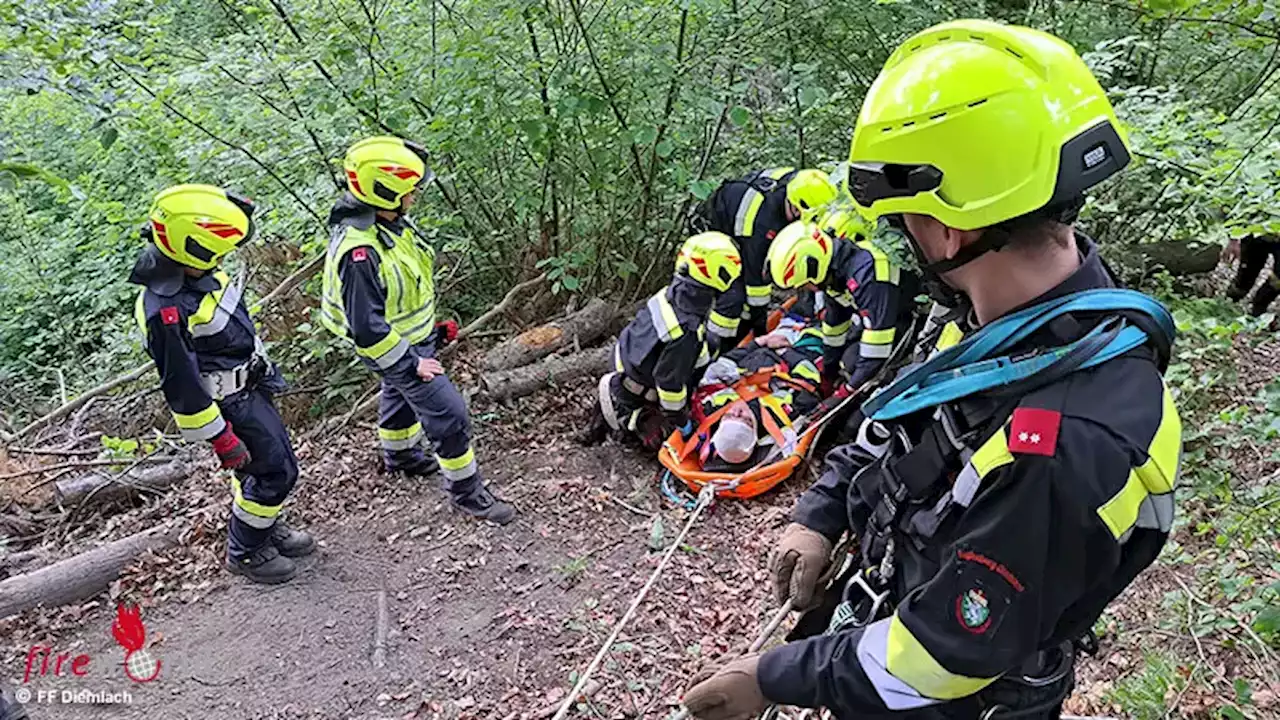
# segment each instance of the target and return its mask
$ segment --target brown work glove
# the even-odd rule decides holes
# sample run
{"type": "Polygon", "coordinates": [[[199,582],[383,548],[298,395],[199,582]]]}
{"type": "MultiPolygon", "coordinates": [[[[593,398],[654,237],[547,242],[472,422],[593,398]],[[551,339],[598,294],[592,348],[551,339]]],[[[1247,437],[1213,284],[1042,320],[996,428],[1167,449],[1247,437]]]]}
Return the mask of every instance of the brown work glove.
{"type": "Polygon", "coordinates": [[[823,535],[801,524],[791,523],[786,528],[771,557],[770,568],[777,600],[781,603],[790,598],[794,609],[800,611],[810,610],[820,604],[824,588],[818,587],[819,579],[830,560],[833,544],[823,535]]]}
{"type": "Polygon", "coordinates": [[[749,720],[764,710],[768,704],[759,685],[757,677],[759,654],[751,654],[722,666],[712,666],[704,669],[693,677],[693,686],[684,695],[684,705],[692,717],[698,720],[749,720]]]}

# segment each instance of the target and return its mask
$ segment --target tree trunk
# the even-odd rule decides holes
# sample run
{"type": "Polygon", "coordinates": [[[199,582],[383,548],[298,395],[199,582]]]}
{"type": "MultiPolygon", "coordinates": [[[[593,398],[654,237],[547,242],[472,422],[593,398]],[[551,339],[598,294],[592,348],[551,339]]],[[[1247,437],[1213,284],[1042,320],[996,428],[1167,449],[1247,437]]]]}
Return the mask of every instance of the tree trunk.
{"type": "Polygon", "coordinates": [[[548,357],[537,363],[507,371],[494,373],[483,378],[482,394],[492,400],[505,400],[527,396],[548,386],[576,379],[583,376],[604,374],[612,367],[614,350],[612,342],[604,347],[596,348],[562,357],[554,356],[548,357]]]}
{"type": "Polygon", "coordinates": [[[144,531],[28,573],[12,577],[0,582],[0,619],[41,605],[47,608],[83,601],[107,589],[110,583],[117,578],[121,570],[144,552],[164,550],[177,544],[182,528],[180,523],[144,531]]]}
{"type": "Polygon", "coordinates": [[[493,348],[486,354],[484,366],[487,371],[505,371],[527,365],[567,347],[585,347],[591,345],[607,333],[617,313],[617,307],[598,298],[592,298],[584,308],[563,319],[533,328],[493,348]]]}
{"type": "Polygon", "coordinates": [[[1215,269],[1219,261],[1221,247],[1215,244],[1200,243],[1194,246],[1185,241],[1160,241],[1129,246],[1119,251],[1125,267],[1136,269],[1141,268],[1144,275],[1149,274],[1159,268],[1163,268],[1175,276],[1183,276],[1210,273],[1215,269]]]}
{"type": "Polygon", "coordinates": [[[113,474],[93,473],[55,482],[56,495],[63,504],[79,503],[91,497],[94,504],[100,504],[137,497],[140,493],[160,493],[189,476],[189,470],[183,463],[173,462],[166,465],[143,469],[135,469],[118,478],[113,474]]]}

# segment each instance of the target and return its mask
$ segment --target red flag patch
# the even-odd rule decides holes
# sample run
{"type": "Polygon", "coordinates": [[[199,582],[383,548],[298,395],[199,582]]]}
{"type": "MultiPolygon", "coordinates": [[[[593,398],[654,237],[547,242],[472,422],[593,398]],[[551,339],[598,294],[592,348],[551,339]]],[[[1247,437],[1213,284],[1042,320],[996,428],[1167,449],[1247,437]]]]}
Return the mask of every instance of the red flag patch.
{"type": "Polygon", "coordinates": [[[1055,455],[1061,420],[1061,413],[1052,410],[1020,407],[1013,411],[1008,441],[1009,452],[1050,456],[1055,455]]]}
{"type": "Polygon", "coordinates": [[[178,309],[174,306],[169,306],[161,309],[160,313],[163,324],[168,325],[173,325],[178,324],[180,317],[178,309]]]}
{"type": "Polygon", "coordinates": [[[846,284],[847,289],[851,292],[856,291],[859,286],[858,282],[854,279],[850,278],[846,284]]]}
{"type": "Polygon", "coordinates": [[[362,247],[353,250],[351,256],[353,262],[363,262],[367,260],[367,249],[362,247]]]}

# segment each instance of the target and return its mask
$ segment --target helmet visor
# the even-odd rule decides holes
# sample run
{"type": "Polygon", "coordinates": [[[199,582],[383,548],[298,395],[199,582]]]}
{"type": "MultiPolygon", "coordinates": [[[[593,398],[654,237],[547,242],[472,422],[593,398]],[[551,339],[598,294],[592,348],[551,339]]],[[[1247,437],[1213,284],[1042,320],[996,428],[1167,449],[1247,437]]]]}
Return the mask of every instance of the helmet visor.
{"type": "Polygon", "coordinates": [[[910,197],[938,189],[942,182],[943,172],[932,165],[924,164],[913,165],[873,162],[854,162],[849,167],[850,191],[856,202],[863,207],[870,207],[875,201],[891,198],[910,197]]]}

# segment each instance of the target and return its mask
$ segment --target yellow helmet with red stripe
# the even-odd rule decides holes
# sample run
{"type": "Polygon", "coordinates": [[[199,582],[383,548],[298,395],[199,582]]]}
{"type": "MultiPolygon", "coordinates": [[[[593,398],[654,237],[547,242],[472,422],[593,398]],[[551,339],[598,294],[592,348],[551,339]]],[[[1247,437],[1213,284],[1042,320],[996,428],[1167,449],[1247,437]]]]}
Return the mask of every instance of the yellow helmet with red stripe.
{"type": "Polygon", "coordinates": [[[198,184],[184,184],[165,189],[156,196],[149,214],[149,236],[161,253],[180,264],[202,270],[215,268],[224,256],[254,236],[253,214],[255,205],[248,199],[214,186],[198,184]]]}
{"type": "Polygon", "coordinates": [[[790,224],[778,233],[770,247],[764,270],[776,286],[786,289],[796,289],[812,283],[819,284],[825,281],[834,251],[834,240],[821,230],[817,223],[797,221],[790,224]]]}
{"type": "Polygon", "coordinates": [[[681,247],[676,262],[676,271],[688,275],[702,284],[724,293],[736,279],[741,276],[742,262],[738,249],[729,236],[719,232],[705,232],[688,238],[681,247]]]}
{"type": "Polygon", "coordinates": [[[344,162],[348,188],[355,197],[366,204],[383,209],[399,209],[403,197],[413,191],[423,182],[434,178],[434,174],[425,165],[427,153],[420,145],[391,136],[378,136],[359,141],[348,150],[344,162]]]}

